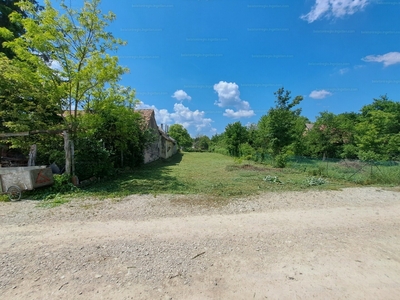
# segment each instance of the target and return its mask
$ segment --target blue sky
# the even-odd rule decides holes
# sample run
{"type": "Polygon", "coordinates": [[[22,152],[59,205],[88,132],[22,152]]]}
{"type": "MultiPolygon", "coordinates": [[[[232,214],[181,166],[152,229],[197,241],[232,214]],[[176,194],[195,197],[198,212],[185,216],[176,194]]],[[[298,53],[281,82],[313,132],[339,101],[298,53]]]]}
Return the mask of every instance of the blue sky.
{"type": "MultiPolygon", "coordinates": [[[[304,98],[301,104],[302,114],[313,121],[322,110],[337,113],[356,111],[385,93],[393,100],[400,101],[400,0],[375,1],[371,0],[229,0],[124,0],[112,1],[102,0],[103,11],[113,11],[118,17],[109,29],[114,35],[128,42],[127,46],[121,47],[117,53],[120,59],[120,64],[129,68],[131,72],[123,76],[121,84],[134,88],[143,108],[155,108],[158,123],[169,124],[179,123],[185,126],[193,137],[201,134],[210,135],[223,132],[227,124],[239,121],[243,124],[256,123],[274,104],[274,92],[281,87],[291,91],[293,97],[301,94],[304,98]]],[[[71,0],[73,6],[81,1],[71,0]]]]}

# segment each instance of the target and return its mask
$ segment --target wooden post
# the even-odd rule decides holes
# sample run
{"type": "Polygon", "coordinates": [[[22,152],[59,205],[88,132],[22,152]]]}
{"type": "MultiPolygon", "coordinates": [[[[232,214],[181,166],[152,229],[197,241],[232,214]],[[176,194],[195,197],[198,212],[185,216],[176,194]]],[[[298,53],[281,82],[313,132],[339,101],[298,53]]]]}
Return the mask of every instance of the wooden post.
{"type": "Polygon", "coordinates": [[[35,144],[31,146],[29,154],[28,166],[35,166],[35,162],[37,153],[37,148],[36,144],[35,144]]]}
{"type": "Polygon", "coordinates": [[[74,144],[72,140],[69,141],[70,146],[71,156],[71,173],[74,177],[75,173],[75,165],[74,148],[74,144]]]}
{"type": "Polygon", "coordinates": [[[71,175],[72,160],[71,153],[71,149],[70,144],[69,135],[67,131],[63,131],[64,142],[65,160],[65,173],[69,175],[71,175]]]}

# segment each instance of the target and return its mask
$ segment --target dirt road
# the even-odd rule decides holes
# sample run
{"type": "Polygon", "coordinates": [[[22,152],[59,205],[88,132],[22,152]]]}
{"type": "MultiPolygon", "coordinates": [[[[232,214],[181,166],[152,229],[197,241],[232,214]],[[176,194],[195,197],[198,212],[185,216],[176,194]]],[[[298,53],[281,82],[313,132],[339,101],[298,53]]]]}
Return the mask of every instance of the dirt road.
{"type": "Polygon", "coordinates": [[[16,203],[0,203],[0,299],[312,299],[399,299],[400,291],[400,193],[378,188],[353,188],[340,191],[275,193],[244,199],[210,204],[205,198],[189,196],[131,196],[120,201],[106,200],[80,199],[53,209],[35,207],[37,203],[28,200],[16,203]]]}

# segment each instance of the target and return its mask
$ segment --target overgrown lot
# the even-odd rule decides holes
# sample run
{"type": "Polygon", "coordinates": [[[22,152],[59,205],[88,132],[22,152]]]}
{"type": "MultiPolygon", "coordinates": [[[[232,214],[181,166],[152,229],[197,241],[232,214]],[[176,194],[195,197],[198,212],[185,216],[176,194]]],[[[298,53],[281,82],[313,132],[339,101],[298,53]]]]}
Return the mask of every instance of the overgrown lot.
{"type": "Polygon", "coordinates": [[[282,191],[291,191],[313,189],[335,189],[357,185],[384,184],[399,185],[400,175],[400,166],[383,166],[355,165],[348,162],[325,162],[309,160],[305,161],[292,161],[286,169],[274,168],[267,164],[258,164],[253,162],[240,160],[227,156],[215,153],[206,153],[186,152],[180,153],[169,159],[157,161],[133,170],[126,170],[117,175],[104,179],[85,187],[77,188],[71,186],[63,187],[61,192],[55,188],[46,189],[24,193],[23,198],[42,200],[41,205],[52,206],[68,202],[70,198],[83,197],[110,198],[119,198],[134,194],[151,194],[155,196],[159,194],[191,194],[202,195],[211,200],[246,196],[263,192],[282,191]]]}
{"type": "MultiPolygon", "coordinates": [[[[85,192],[95,196],[106,197],[114,196],[118,197],[133,194],[159,194],[163,193],[172,194],[201,194],[216,197],[244,196],[266,191],[297,190],[308,188],[312,185],[313,176],[300,170],[290,169],[279,169],[252,162],[235,160],[230,157],[214,153],[200,153],[187,152],[178,154],[169,160],[158,161],[131,172],[110,180],[96,184],[85,189],[85,192]]],[[[346,184],[343,182],[323,180],[317,185],[326,188],[333,188],[346,184]]]]}

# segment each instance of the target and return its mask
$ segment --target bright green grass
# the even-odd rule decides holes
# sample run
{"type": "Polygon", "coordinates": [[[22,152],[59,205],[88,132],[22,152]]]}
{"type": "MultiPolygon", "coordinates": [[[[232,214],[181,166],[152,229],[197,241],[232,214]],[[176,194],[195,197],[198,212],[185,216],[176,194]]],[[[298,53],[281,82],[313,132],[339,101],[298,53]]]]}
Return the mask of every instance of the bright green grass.
{"type": "Polygon", "coordinates": [[[316,189],[334,189],[346,186],[343,182],[335,180],[326,183],[322,185],[310,187],[306,182],[310,175],[302,171],[291,169],[277,169],[262,165],[249,162],[237,163],[230,157],[214,153],[204,153],[189,152],[178,154],[168,160],[158,161],[144,166],[128,174],[124,174],[109,180],[97,183],[80,191],[88,196],[105,197],[121,197],[133,194],[199,194],[217,197],[228,197],[245,196],[261,192],[274,191],[299,190],[311,188],[316,189]],[[274,182],[263,180],[267,176],[277,176],[280,182],[274,182]]]}
{"type": "Polygon", "coordinates": [[[359,184],[379,184],[395,186],[400,177],[399,166],[393,166],[365,167],[359,171],[353,166],[347,166],[337,162],[328,163],[314,160],[290,161],[287,168],[277,169],[265,164],[258,164],[254,162],[236,160],[231,157],[215,153],[208,153],[187,152],[179,153],[170,159],[157,161],[128,172],[91,185],[87,187],[61,192],[54,189],[41,189],[36,191],[23,193],[23,198],[42,200],[38,206],[45,207],[52,207],[64,204],[74,198],[94,197],[99,199],[110,198],[118,199],[133,194],[150,194],[156,196],[160,194],[175,194],[188,195],[192,202],[190,195],[200,195],[205,205],[212,205],[231,198],[247,196],[265,192],[284,191],[293,191],[313,189],[338,189],[359,184]]]}

